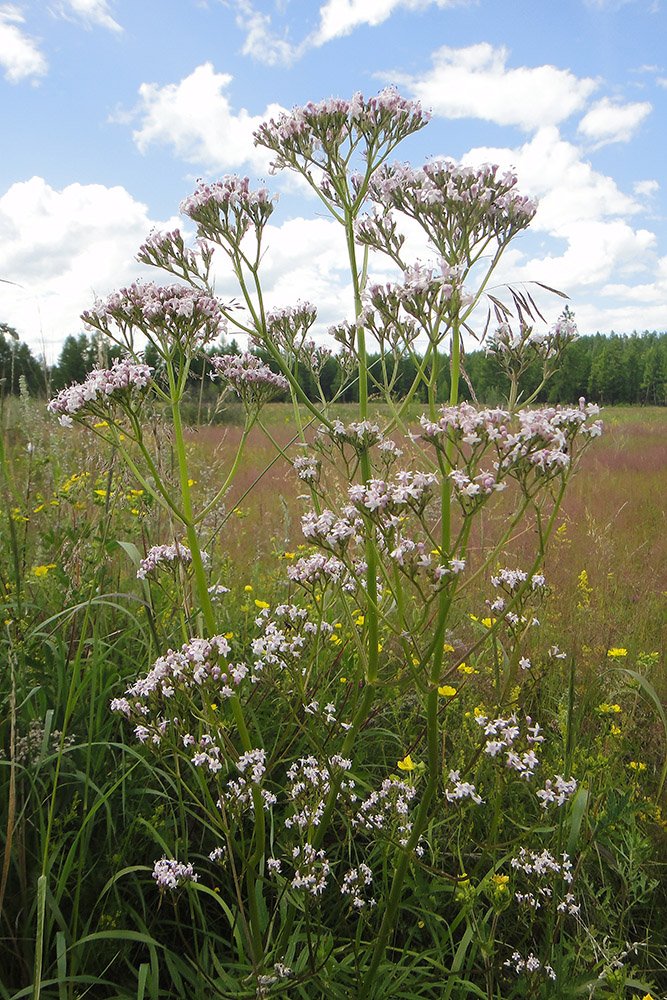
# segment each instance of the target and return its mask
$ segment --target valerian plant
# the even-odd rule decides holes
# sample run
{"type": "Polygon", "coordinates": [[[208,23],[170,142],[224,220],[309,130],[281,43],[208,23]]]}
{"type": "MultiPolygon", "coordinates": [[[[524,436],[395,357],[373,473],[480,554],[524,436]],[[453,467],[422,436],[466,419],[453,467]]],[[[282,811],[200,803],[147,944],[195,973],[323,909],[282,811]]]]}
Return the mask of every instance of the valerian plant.
{"type": "MultiPolygon", "coordinates": [[[[567,312],[547,333],[538,332],[539,312],[529,293],[510,290],[510,307],[489,291],[490,280],[511,240],[529,226],[537,204],[518,193],[514,174],[434,160],[419,169],[388,160],[400,143],[429,122],[420,105],[388,89],[368,101],[360,95],[308,105],[260,126],[255,140],[273,153],[273,169],[296,171],[344,230],[352,284],[351,316],[330,331],[340,349],[333,354],[312,339],[315,305],[267,310],[261,280],[262,257],[275,204],[267,190],[237,176],[199,185],[180,207],[198,230],[193,249],[178,231],[150,236],[138,258],[179,278],[179,285],[137,283],[96,303],[83,319],[126,349],[123,360],[60,393],[48,406],[66,424],[81,423],[114,445],[143,488],[169,514],[174,535],[149,551],[136,574],[148,584],[169,566],[193,573],[198,603],[180,648],[165,650],[110,706],[126,717],[144,751],[173,773],[201,832],[189,842],[211,841],[201,853],[156,860],[152,875],[162,895],[213,894],[206,882],[217,882],[229,946],[206,969],[196,951],[190,956],[206,996],[396,997],[543,996],[560,978],[594,981],[598,974],[566,946],[578,919],[576,864],[567,851],[568,811],[581,804],[571,756],[522,708],[522,684],[534,668],[528,650],[549,585],[540,567],[563,496],[581,454],[601,429],[595,405],[519,410],[518,378],[527,359],[539,358],[547,380],[577,330],[567,312]],[[232,635],[229,611],[212,599],[225,588],[206,549],[205,518],[229,491],[248,433],[276,392],[291,394],[298,430],[298,456],[289,458],[306,491],[302,527],[308,549],[286,572],[284,601],[272,607],[257,601],[253,636],[232,635]],[[254,355],[207,354],[212,377],[238,394],[247,416],[239,450],[213,499],[196,509],[180,407],[193,358],[228,330],[244,334],[271,359],[271,367],[254,355]],[[505,364],[510,385],[506,408],[483,409],[459,401],[464,334],[486,335],[474,325],[485,300],[498,326],[486,343],[505,364]],[[316,404],[301,389],[300,366],[317,376],[329,355],[341,366],[341,386],[358,381],[358,419],[346,424],[334,417],[322,390],[316,404]],[[146,430],[149,396],[169,407],[178,474],[176,483],[163,474],[146,430]],[[475,523],[505,490],[506,526],[489,551],[471,553],[475,523]],[[508,539],[531,519],[536,547],[526,567],[501,566],[508,539]],[[213,292],[211,261],[221,254],[238,281],[238,302],[224,303],[213,292]],[[425,264],[405,261],[401,218],[419,228],[435,259],[425,264]],[[395,394],[395,361],[411,356],[418,374],[402,399],[395,394]],[[460,611],[477,580],[489,578],[488,603],[470,618],[460,611]],[[380,285],[369,276],[379,255],[396,268],[397,280],[380,285]],[[147,340],[158,353],[160,372],[148,368],[141,352],[147,340]],[[427,405],[416,425],[409,416],[422,395],[427,405]],[[382,400],[387,418],[373,417],[371,396],[382,400]],[[440,406],[443,381],[450,386],[448,400],[440,406]],[[369,368],[371,343],[381,360],[369,368]]],[[[563,656],[554,646],[540,660],[563,656]]]]}

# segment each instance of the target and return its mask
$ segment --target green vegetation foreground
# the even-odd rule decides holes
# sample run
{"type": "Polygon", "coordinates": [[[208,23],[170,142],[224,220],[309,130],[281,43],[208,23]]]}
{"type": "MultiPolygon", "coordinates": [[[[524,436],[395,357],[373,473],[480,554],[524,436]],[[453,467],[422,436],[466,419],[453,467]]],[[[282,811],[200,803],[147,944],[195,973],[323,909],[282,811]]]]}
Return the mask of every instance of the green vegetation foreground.
{"type": "Polygon", "coordinates": [[[311,104],[259,129],[257,141],[273,150],[276,168],[294,168],[346,230],[356,320],[337,327],[340,393],[357,384],[356,412],[340,414],[319,380],[328,356],[307,337],[317,313],[309,304],[265,312],[260,277],[264,228],[275,207],[267,192],[238,177],[199,186],[181,208],[199,228],[194,251],[177,232],[150,236],[139,256],[186,281],[169,286],[137,283],[94,305],[84,320],[122,349],[113,364],[60,391],[48,406],[64,428],[50,427],[25,398],[18,403],[22,433],[3,435],[2,473],[6,673],[2,901],[3,943],[0,995],[9,998],[121,997],[484,998],[657,995],[665,981],[665,898],[660,873],[667,722],[655,685],[661,666],[657,547],[650,495],[644,509],[645,537],[619,566],[600,573],[614,554],[624,508],[600,522],[602,468],[594,475],[595,503],[569,489],[576,468],[594,461],[602,429],[594,403],[531,408],[577,335],[568,311],[545,331],[525,290],[490,299],[497,326],[488,342],[507,378],[506,404],[486,410],[460,400],[461,337],[505,248],[530,222],[536,206],[517,192],[514,176],[432,161],[419,170],[386,161],[401,140],[428,122],[420,107],[389,90],[373,98],[311,104]],[[264,354],[207,354],[216,383],[240,399],[242,426],[192,434],[183,423],[183,404],[193,362],[230,327],[248,333],[264,354]],[[436,256],[429,266],[404,262],[396,215],[421,224],[436,256]],[[225,254],[238,281],[242,312],[217,299],[208,279],[212,252],[225,254]],[[606,598],[615,589],[624,612],[628,569],[639,551],[644,569],[636,594],[648,616],[612,618],[606,598]],[[399,266],[402,279],[380,286],[367,277],[378,252],[399,266]],[[417,373],[406,392],[395,394],[396,358],[406,355],[417,373]],[[265,405],[278,393],[291,396],[290,424],[278,425],[265,405]],[[266,490],[279,465],[298,481],[299,494],[266,490]],[[259,430],[273,448],[267,466],[248,454],[259,430]],[[579,502],[598,560],[584,566],[579,502]],[[519,379],[536,362],[541,382],[526,396],[519,379]],[[298,380],[304,366],[315,382],[317,405],[298,380]],[[259,530],[260,508],[273,520],[269,544],[259,530]],[[367,335],[381,347],[380,364],[369,362],[367,335]],[[139,349],[139,334],[150,342],[155,364],[139,349]]]}

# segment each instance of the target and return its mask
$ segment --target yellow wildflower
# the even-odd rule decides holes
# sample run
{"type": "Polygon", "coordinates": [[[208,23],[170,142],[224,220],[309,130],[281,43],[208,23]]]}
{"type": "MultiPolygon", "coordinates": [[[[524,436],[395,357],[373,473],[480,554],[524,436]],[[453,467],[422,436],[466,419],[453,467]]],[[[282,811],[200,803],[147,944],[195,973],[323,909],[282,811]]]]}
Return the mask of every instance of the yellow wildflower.
{"type": "Polygon", "coordinates": [[[445,685],[438,688],[438,694],[442,696],[449,697],[453,697],[457,692],[456,688],[449,685],[445,685]]]}
{"type": "Polygon", "coordinates": [[[403,759],[398,761],[397,764],[399,770],[406,771],[411,771],[415,769],[416,765],[412,760],[410,754],[407,754],[403,759]]]}
{"type": "Polygon", "coordinates": [[[56,564],[49,564],[37,566],[33,568],[33,574],[38,577],[42,577],[46,576],[51,569],[56,568],[56,564]]]}
{"type": "Polygon", "coordinates": [[[457,667],[458,671],[464,674],[469,675],[480,673],[474,667],[463,662],[457,667]]]}
{"type": "Polygon", "coordinates": [[[255,599],[254,604],[255,602],[255,606],[259,609],[266,609],[270,607],[269,603],[261,600],[255,599]]]}
{"type": "Polygon", "coordinates": [[[252,585],[248,584],[249,585],[245,585],[244,590],[248,593],[252,592],[254,588],[253,587],[252,585]]]}
{"type": "Polygon", "coordinates": [[[506,885],[509,881],[509,876],[501,874],[494,874],[492,877],[492,882],[498,886],[502,886],[506,885]]]}
{"type": "Polygon", "coordinates": [[[623,657],[627,656],[627,649],[623,648],[612,648],[607,651],[607,657],[623,657]]]}

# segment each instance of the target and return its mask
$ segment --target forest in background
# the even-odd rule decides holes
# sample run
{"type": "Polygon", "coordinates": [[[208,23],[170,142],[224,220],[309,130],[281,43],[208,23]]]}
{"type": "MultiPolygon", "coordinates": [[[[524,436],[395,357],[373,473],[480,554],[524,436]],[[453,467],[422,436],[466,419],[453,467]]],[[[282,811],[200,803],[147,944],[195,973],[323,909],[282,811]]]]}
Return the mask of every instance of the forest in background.
{"type": "MultiPolygon", "coordinates": [[[[566,348],[560,368],[537,396],[537,403],[573,403],[583,396],[604,405],[667,405],[667,333],[646,331],[642,333],[581,336],[566,348]]],[[[69,336],[65,341],[57,364],[49,366],[35,356],[12,327],[0,322],[0,396],[20,394],[22,377],[26,389],[31,396],[47,396],[70,384],[83,381],[90,370],[98,366],[107,367],[122,351],[103,342],[100,334],[69,336]]],[[[461,385],[461,398],[471,400],[468,378],[476,388],[476,401],[485,405],[497,405],[505,399],[508,382],[496,358],[482,349],[467,353],[464,360],[466,378],[461,385]]],[[[192,363],[192,394],[211,412],[210,405],[219,395],[219,389],[206,379],[202,385],[201,376],[206,373],[206,361],[201,359],[192,363]]],[[[407,392],[415,377],[415,363],[405,355],[397,360],[399,370],[395,382],[395,392],[398,399],[407,392]]],[[[324,365],[321,382],[326,397],[331,400],[340,390],[340,368],[331,357],[324,365]]],[[[541,366],[534,364],[521,377],[520,385],[524,398],[528,398],[541,381],[541,366]]],[[[309,398],[317,399],[312,375],[303,369],[297,376],[309,398]]],[[[352,384],[338,396],[343,403],[357,401],[357,384],[352,384]]],[[[211,348],[211,353],[239,353],[238,345],[233,341],[211,348]]],[[[449,396],[445,364],[439,393],[444,401],[449,396]]],[[[369,367],[380,363],[380,357],[370,355],[369,367]]],[[[157,363],[147,350],[146,361],[151,364],[157,363]]]]}

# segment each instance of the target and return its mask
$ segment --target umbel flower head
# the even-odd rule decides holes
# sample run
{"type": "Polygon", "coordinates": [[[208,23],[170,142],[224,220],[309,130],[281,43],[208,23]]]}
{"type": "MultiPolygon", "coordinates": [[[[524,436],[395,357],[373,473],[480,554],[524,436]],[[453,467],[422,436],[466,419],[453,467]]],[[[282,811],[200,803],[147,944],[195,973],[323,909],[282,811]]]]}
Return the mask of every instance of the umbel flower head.
{"type": "Polygon", "coordinates": [[[49,411],[58,415],[60,423],[64,426],[72,426],[73,418],[81,420],[85,416],[106,417],[113,403],[133,404],[150,383],[153,369],[146,364],[116,359],[110,369],[93,369],[82,384],[75,384],[60,391],[47,405],[49,411]]]}
{"type": "Polygon", "coordinates": [[[210,240],[225,247],[237,247],[248,230],[253,226],[258,236],[274,210],[274,202],[265,186],[251,191],[249,178],[236,175],[226,175],[219,182],[207,183],[200,180],[194,192],[180,204],[180,211],[197,223],[199,237],[210,240]]]}
{"type": "Polygon", "coordinates": [[[253,412],[259,409],[273,396],[288,389],[289,383],[285,377],[275,373],[257,357],[249,353],[238,355],[227,354],[214,356],[209,359],[212,380],[218,376],[237,392],[247,409],[253,412]]]}
{"type": "MultiPolygon", "coordinates": [[[[416,171],[408,164],[385,165],[374,174],[370,188],[371,197],[387,211],[396,209],[419,222],[440,254],[452,266],[472,263],[478,249],[494,238],[501,247],[528,226],[536,212],[537,204],[533,199],[520,195],[516,190],[517,176],[509,171],[500,175],[498,166],[486,164],[479,168],[468,167],[449,161],[433,160],[416,171]]],[[[358,230],[358,239],[375,246],[374,227],[370,222],[358,230]]]]}
{"type": "MultiPolygon", "coordinates": [[[[430,118],[430,113],[422,110],[420,103],[402,97],[390,86],[368,101],[359,91],[350,99],[333,98],[293,108],[291,112],[263,124],[255,134],[255,142],[273,151],[276,155],[271,164],[273,171],[290,167],[310,176],[311,167],[325,170],[324,191],[333,202],[340,204],[347,195],[345,174],[352,152],[359,147],[368,169],[372,169],[372,158],[383,159],[402,139],[424,127],[430,118]]],[[[358,194],[364,177],[360,174],[352,174],[349,181],[358,194]]]]}
{"type": "Polygon", "coordinates": [[[86,325],[99,330],[114,339],[112,328],[114,323],[128,342],[132,342],[132,329],[139,330],[155,345],[163,356],[172,356],[176,350],[193,351],[225,334],[227,323],[218,300],[202,290],[179,284],[161,285],[137,281],[128,287],[112,293],[104,300],[98,299],[92,309],[83,313],[82,318],[86,325]]]}

